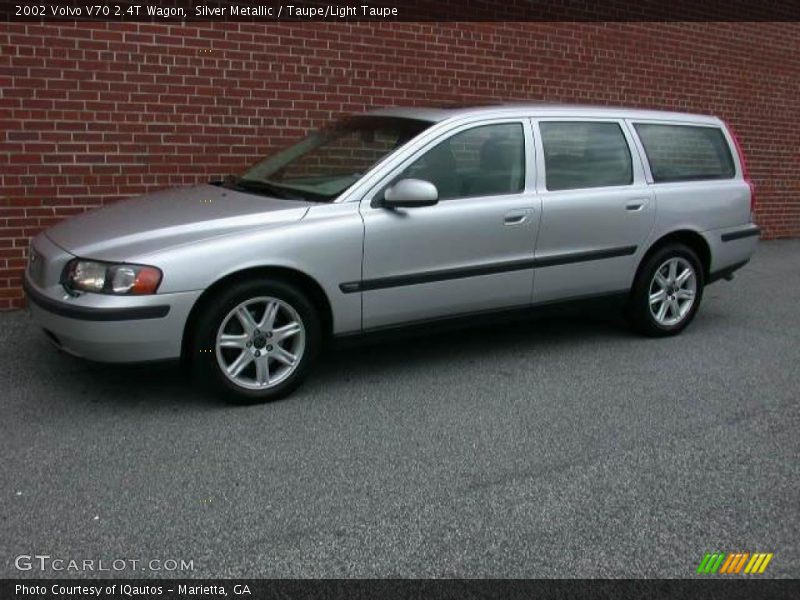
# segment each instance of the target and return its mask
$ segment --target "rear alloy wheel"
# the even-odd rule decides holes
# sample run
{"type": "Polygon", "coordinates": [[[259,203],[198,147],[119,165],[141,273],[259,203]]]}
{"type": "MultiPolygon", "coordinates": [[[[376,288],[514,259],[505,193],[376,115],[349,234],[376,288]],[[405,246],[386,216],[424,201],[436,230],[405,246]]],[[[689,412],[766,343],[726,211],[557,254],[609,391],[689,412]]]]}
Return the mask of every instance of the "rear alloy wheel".
{"type": "Polygon", "coordinates": [[[249,404],[275,400],[291,392],[303,379],[318,349],[320,341],[320,326],[316,310],[303,294],[292,286],[278,281],[244,281],[233,285],[208,302],[206,310],[198,321],[194,354],[195,373],[200,379],[209,383],[226,399],[234,403],[249,404]]]}
{"type": "Polygon", "coordinates": [[[668,327],[679,324],[690,312],[696,297],[697,277],[693,267],[684,258],[676,257],[669,259],[657,268],[651,282],[649,292],[649,302],[651,315],[661,326],[668,327]]]}
{"type": "Polygon", "coordinates": [[[635,326],[642,333],[653,336],[664,336],[677,334],[691,322],[695,315],[702,297],[703,287],[703,275],[699,260],[694,252],[688,247],[681,244],[672,244],[655,252],[641,268],[634,285],[632,298],[631,315],[635,326]]]}

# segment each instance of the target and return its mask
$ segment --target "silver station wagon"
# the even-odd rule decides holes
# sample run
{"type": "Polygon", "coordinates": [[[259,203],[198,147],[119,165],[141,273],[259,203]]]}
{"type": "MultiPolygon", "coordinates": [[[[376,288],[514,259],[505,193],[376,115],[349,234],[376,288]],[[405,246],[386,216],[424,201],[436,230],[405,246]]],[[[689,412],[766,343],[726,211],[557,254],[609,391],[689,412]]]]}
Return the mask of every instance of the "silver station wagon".
{"type": "Polygon", "coordinates": [[[301,382],[326,338],[459,316],[521,308],[533,310],[544,304],[598,296],[619,295],[632,324],[645,335],[662,336],[679,333],[695,316],[706,284],[733,275],[754,253],[759,231],[752,221],[753,192],[738,143],[729,128],[716,117],[644,110],[535,104],[443,109],[391,108],[341,120],[237,175],[215,183],[164,191],[119,202],[60,223],[32,240],[24,283],[31,314],[58,348],[92,360],[122,362],[181,358],[201,380],[234,402],[252,403],[281,398],[301,382]]]}

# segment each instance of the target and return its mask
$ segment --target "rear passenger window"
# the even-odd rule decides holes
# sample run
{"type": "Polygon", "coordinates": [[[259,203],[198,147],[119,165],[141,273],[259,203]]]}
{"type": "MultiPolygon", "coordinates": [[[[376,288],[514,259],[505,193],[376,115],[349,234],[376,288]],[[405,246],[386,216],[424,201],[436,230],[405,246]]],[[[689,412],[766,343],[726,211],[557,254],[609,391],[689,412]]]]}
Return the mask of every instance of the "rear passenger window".
{"type": "Polygon", "coordinates": [[[644,147],[650,166],[654,182],[690,181],[708,179],[728,179],[734,177],[735,169],[729,146],[721,130],[715,127],[689,126],[639,123],[634,125],[644,147]]]}
{"type": "Polygon", "coordinates": [[[624,185],[631,184],[633,180],[631,154],[625,137],[619,125],[615,123],[589,122],[540,122],[540,128],[544,150],[546,184],[547,190],[563,190],[624,185]]]}

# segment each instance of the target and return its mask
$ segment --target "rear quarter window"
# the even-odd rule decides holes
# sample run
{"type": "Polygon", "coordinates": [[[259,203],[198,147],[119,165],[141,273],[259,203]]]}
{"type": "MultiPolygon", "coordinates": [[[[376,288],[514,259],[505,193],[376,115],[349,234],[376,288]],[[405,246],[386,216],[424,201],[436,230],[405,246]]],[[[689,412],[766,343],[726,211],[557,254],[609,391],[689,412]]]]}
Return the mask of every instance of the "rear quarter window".
{"type": "Polygon", "coordinates": [[[638,123],[634,126],[645,150],[654,182],[668,182],[729,179],[735,176],[735,168],[731,152],[725,136],[719,128],[713,127],[638,123]]]}

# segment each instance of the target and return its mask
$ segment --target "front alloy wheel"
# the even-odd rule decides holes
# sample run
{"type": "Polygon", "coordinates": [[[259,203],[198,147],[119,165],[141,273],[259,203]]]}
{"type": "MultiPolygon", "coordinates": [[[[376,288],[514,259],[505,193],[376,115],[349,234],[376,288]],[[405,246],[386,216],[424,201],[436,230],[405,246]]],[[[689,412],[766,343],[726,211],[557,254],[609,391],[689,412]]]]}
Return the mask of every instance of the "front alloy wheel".
{"type": "Polygon", "coordinates": [[[221,370],[235,385],[248,389],[263,389],[275,387],[291,376],[301,361],[305,347],[305,328],[297,311],[284,301],[273,297],[259,297],[242,302],[228,313],[218,329],[215,347],[216,359],[221,370]]]}
{"type": "Polygon", "coordinates": [[[295,389],[305,376],[320,347],[322,336],[319,314],[315,306],[302,291],[287,282],[275,280],[250,279],[229,284],[203,301],[191,342],[192,364],[196,378],[214,389],[224,398],[234,403],[249,404],[271,401],[283,397],[295,389]]]}

